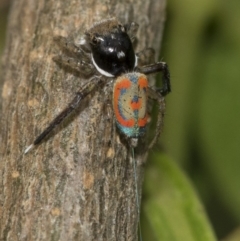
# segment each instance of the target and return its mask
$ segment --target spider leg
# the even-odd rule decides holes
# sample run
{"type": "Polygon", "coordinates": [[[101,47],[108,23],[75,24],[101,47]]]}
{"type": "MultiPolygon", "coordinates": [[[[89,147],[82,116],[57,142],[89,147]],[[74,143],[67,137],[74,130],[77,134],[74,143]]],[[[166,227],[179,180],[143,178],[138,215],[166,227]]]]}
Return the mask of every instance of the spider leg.
{"type": "Polygon", "coordinates": [[[94,73],[95,72],[95,68],[92,64],[87,62],[83,60],[79,60],[75,58],[72,58],[61,55],[57,55],[59,56],[54,56],[53,59],[55,62],[71,68],[72,69],[86,76],[88,76],[94,73]]]}
{"type": "Polygon", "coordinates": [[[126,31],[130,38],[132,42],[134,42],[136,38],[136,34],[139,26],[136,22],[131,22],[131,23],[124,25],[126,31]]]}
{"type": "Polygon", "coordinates": [[[154,62],[155,58],[155,50],[152,48],[146,48],[141,51],[137,53],[136,54],[136,55],[138,59],[138,64],[139,66],[143,66],[151,63],[154,62]]]}
{"type": "Polygon", "coordinates": [[[42,140],[66,118],[77,108],[82,100],[100,84],[101,84],[105,81],[103,79],[94,77],[96,78],[94,80],[92,79],[84,86],[77,92],[74,98],[64,110],[53,119],[45,130],[38,136],[37,137],[32,144],[25,149],[24,154],[25,154],[35,146],[39,144],[42,140]]]}
{"type": "Polygon", "coordinates": [[[89,53],[86,53],[90,51],[90,50],[86,52],[87,48],[88,49],[86,45],[87,43],[85,39],[83,37],[82,44],[79,45],[81,46],[77,46],[71,39],[61,36],[54,36],[53,39],[60,47],[66,50],[71,53],[72,53],[78,56],[79,57],[85,57],[90,58],[88,57],[89,53]]]}
{"type": "Polygon", "coordinates": [[[162,72],[162,87],[157,89],[156,91],[157,91],[163,96],[167,95],[170,91],[171,93],[170,76],[170,72],[169,72],[167,64],[164,62],[159,62],[152,64],[141,67],[138,67],[137,70],[138,71],[147,75],[147,74],[151,74],[159,72],[162,72]]]}
{"type": "Polygon", "coordinates": [[[148,147],[148,150],[150,150],[155,144],[157,140],[161,133],[163,125],[163,119],[165,112],[165,101],[163,95],[162,95],[158,92],[157,92],[149,87],[148,88],[148,94],[149,98],[150,98],[158,102],[158,114],[156,127],[154,136],[148,147]]]}

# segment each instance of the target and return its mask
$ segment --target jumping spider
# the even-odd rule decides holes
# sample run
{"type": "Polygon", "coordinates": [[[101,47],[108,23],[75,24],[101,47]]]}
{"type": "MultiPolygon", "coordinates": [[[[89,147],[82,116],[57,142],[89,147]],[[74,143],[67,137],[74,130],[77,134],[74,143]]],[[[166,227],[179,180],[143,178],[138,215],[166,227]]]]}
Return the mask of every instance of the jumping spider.
{"type": "Polygon", "coordinates": [[[54,61],[70,67],[75,70],[84,75],[92,76],[91,80],[82,87],[76,94],[74,98],[69,104],[48,126],[34,141],[31,145],[26,148],[25,153],[41,142],[48,134],[77,108],[85,97],[97,87],[115,78],[115,83],[113,89],[113,108],[117,127],[127,138],[131,147],[136,147],[140,136],[145,135],[148,116],[147,115],[147,107],[148,97],[157,101],[159,106],[159,111],[155,135],[148,148],[152,147],[156,141],[160,133],[163,114],[162,106],[163,104],[163,97],[171,91],[170,82],[170,76],[167,64],[163,62],[158,62],[143,66],[138,66],[138,59],[145,51],[135,54],[132,43],[134,39],[138,26],[135,22],[125,25],[121,24],[114,17],[100,22],[94,25],[87,31],[79,46],[76,45],[67,38],[60,36],[54,38],[58,45],[72,53],[76,57],[72,58],[60,55],[53,58],[54,61]],[[162,71],[162,88],[154,90],[148,84],[147,74],[157,73],[162,71]]]}

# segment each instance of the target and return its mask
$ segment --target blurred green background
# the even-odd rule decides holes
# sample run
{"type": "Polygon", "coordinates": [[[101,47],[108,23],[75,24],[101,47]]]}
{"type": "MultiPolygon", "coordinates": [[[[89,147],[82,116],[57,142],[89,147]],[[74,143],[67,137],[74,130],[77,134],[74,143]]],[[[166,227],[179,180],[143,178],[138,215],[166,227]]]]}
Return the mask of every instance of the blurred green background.
{"type": "MultiPolygon", "coordinates": [[[[167,106],[164,130],[161,140],[165,155],[158,153],[158,147],[154,148],[148,161],[145,179],[142,212],[142,222],[143,240],[179,241],[196,240],[209,240],[240,241],[240,145],[240,121],[240,100],[239,96],[240,86],[240,0],[225,1],[209,0],[196,1],[184,0],[168,0],[167,19],[161,53],[161,58],[168,63],[171,71],[172,85],[172,92],[167,98],[167,106]]],[[[8,6],[8,1],[0,1],[0,54],[1,54],[5,38],[5,29],[8,6]]]]}

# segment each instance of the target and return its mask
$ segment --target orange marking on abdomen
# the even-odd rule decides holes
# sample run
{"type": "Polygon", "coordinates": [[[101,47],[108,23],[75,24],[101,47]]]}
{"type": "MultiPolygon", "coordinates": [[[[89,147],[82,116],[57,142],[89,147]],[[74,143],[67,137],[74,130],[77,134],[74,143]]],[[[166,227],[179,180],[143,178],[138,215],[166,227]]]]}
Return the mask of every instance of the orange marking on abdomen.
{"type": "Polygon", "coordinates": [[[114,90],[115,90],[114,97],[114,108],[115,116],[120,125],[121,125],[125,127],[129,127],[130,128],[134,126],[134,119],[125,120],[122,116],[119,110],[119,101],[121,94],[121,90],[130,88],[131,84],[131,83],[129,79],[124,79],[117,83],[116,84],[114,90]]]}
{"type": "Polygon", "coordinates": [[[132,109],[133,110],[139,110],[140,109],[142,105],[142,101],[140,100],[136,101],[138,102],[132,101],[131,100],[130,105],[132,109]]]}
{"type": "Polygon", "coordinates": [[[147,88],[148,86],[148,80],[143,76],[141,76],[138,80],[138,85],[142,88],[147,88]]]}
{"type": "Polygon", "coordinates": [[[131,85],[131,83],[129,79],[122,79],[120,83],[119,81],[116,85],[116,88],[119,89],[128,89],[131,85]]]}
{"type": "Polygon", "coordinates": [[[145,127],[147,124],[148,119],[148,115],[146,114],[147,115],[143,118],[138,120],[138,126],[141,127],[145,127]]]}

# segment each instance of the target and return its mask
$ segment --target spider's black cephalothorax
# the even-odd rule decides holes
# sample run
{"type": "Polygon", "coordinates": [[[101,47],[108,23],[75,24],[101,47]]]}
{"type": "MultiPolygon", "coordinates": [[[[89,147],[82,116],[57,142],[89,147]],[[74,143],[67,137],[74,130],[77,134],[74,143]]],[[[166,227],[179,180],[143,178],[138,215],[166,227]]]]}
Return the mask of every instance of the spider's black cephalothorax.
{"type": "Polygon", "coordinates": [[[142,56],[147,56],[148,53],[153,53],[152,49],[147,49],[135,54],[132,42],[134,40],[138,25],[134,23],[123,25],[114,18],[99,22],[87,31],[81,41],[79,46],[66,37],[58,36],[54,38],[55,42],[62,48],[68,51],[74,57],[69,57],[62,55],[55,56],[53,60],[58,63],[65,65],[86,76],[91,76],[88,82],[82,86],[68,106],[62,111],[34,141],[25,151],[25,153],[38,144],[56,127],[78,107],[83,99],[97,87],[101,88],[110,80],[115,79],[113,90],[113,107],[116,123],[121,133],[125,135],[129,140],[129,145],[136,148],[139,137],[145,134],[146,126],[148,121],[147,108],[148,97],[158,101],[159,110],[156,128],[155,135],[148,148],[152,147],[160,134],[164,112],[164,96],[171,91],[170,80],[170,76],[167,64],[163,62],[150,63],[141,59],[142,56]],[[154,90],[148,84],[147,74],[162,72],[162,88],[154,90]],[[148,65],[138,66],[138,57],[141,63],[148,65]]]}
{"type": "Polygon", "coordinates": [[[109,77],[117,76],[121,74],[132,70],[136,65],[137,61],[132,44],[131,40],[129,36],[126,31],[125,27],[117,22],[114,21],[109,24],[109,22],[104,22],[99,30],[98,25],[93,27],[86,33],[91,49],[92,55],[92,59],[93,63],[99,72],[109,77]]]}

